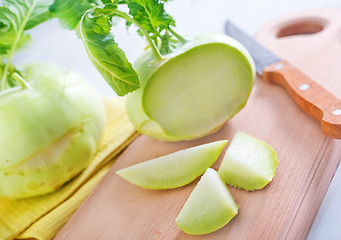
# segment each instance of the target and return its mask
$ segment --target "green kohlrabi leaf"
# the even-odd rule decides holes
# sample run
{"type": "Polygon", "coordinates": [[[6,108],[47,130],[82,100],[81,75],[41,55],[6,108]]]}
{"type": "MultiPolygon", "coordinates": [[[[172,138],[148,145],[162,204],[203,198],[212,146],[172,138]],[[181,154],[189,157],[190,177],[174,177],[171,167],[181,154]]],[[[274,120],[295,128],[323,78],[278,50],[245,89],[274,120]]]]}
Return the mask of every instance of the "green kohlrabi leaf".
{"type": "MultiPolygon", "coordinates": [[[[75,28],[76,28],[84,13],[91,8],[98,5],[102,4],[101,1],[99,0],[55,0],[53,4],[51,5],[49,9],[52,14],[56,17],[58,18],[62,25],[64,27],[71,30],[75,28]]],[[[102,2],[105,3],[110,2],[110,0],[103,0],[102,2]]]]}
{"type": "MultiPolygon", "coordinates": [[[[123,96],[139,88],[139,80],[137,74],[123,52],[119,47],[110,31],[112,24],[111,19],[112,15],[108,15],[108,10],[99,7],[97,8],[88,10],[82,18],[79,27],[79,35],[84,44],[90,59],[94,65],[108,83],[119,96],[123,96]]],[[[117,8],[114,4],[108,7],[117,8]]]]}
{"type": "Polygon", "coordinates": [[[84,13],[91,8],[97,6],[101,6],[107,4],[127,4],[127,2],[122,0],[54,0],[54,2],[49,9],[52,14],[59,19],[63,27],[71,30],[76,28],[80,21],[84,13]]]}
{"type": "Polygon", "coordinates": [[[50,13],[48,10],[48,6],[52,4],[53,0],[2,0],[0,8],[0,54],[7,54],[12,47],[16,48],[21,46],[29,39],[29,35],[24,35],[24,30],[27,30],[49,19],[50,17],[50,13]]]}
{"type": "Polygon", "coordinates": [[[136,21],[140,23],[143,28],[148,32],[153,40],[156,41],[157,37],[161,36],[163,31],[168,29],[171,26],[175,26],[175,22],[173,18],[165,12],[164,7],[163,1],[157,0],[130,0],[128,4],[129,9],[129,13],[136,21]]]}

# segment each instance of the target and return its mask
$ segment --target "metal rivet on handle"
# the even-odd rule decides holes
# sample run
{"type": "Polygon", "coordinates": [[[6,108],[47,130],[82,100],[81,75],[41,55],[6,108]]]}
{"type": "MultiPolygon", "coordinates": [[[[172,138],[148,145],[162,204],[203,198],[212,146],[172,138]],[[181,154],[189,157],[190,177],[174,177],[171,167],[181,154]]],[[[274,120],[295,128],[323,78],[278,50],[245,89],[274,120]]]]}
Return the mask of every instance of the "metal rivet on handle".
{"type": "Polygon", "coordinates": [[[301,90],[305,90],[309,88],[311,86],[308,84],[302,84],[300,87],[301,90]]]}
{"type": "Polygon", "coordinates": [[[335,116],[341,115],[341,109],[337,109],[333,111],[333,115],[337,115],[335,116]]]}
{"type": "Polygon", "coordinates": [[[276,65],[275,68],[277,70],[281,69],[282,67],[283,69],[283,65],[284,64],[280,63],[276,65]]]}

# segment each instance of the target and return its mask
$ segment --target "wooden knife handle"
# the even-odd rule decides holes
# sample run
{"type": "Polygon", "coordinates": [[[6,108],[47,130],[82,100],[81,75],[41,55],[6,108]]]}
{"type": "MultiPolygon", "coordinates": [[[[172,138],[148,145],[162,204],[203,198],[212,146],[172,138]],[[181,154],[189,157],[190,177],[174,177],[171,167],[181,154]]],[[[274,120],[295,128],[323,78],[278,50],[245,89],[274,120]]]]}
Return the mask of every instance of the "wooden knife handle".
{"type": "Polygon", "coordinates": [[[290,64],[288,61],[282,60],[271,65],[263,69],[263,79],[266,81],[275,83],[283,86],[299,106],[310,115],[321,122],[321,127],[326,135],[332,138],[341,139],[341,100],[315,82],[309,77],[303,73],[297,68],[290,64]]]}

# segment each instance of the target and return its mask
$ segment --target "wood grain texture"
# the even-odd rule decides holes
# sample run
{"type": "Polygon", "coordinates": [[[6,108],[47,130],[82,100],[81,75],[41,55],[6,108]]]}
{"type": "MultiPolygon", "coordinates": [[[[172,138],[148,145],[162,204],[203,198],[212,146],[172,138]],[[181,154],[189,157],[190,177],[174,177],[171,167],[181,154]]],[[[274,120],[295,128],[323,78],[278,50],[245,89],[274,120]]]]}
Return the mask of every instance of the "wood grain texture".
{"type": "MultiPolygon", "coordinates": [[[[56,239],[169,239],[272,239],[305,239],[341,157],[341,142],[327,137],[321,130],[320,123],[300,109],[282,87],[267,83],[258,78],[246,107],[231,120],[217,133],[194,141],[170,143],[161,142],[141,135],[124,151],[105,178],[58,234],[56,239]],[[232,193],[240,207],[238,215],[226,226],[211,234],[200,236],[187,235],[175,226],[175,218],[198,180],[186,186],[171,190],[146,190],[132,185],[114,173],[119,169],[184,148],[219,139],[231,139],[237,131],[242,131],[266,141],[276,150],[279,159],[277,172],[273,181],[264,189],[253,192],[247,192],[230,187],[232,193]]],[[[288,60],[340,99],[341,90],[340,70],[341,66],[341,46],[333,43],[341,40],[341,10],[321,10],[296,13],[273,21],[267,25],[258,33],[257,38],[278,55],[288,60]],[[308,35],[291,35],[279,38],[276,35],[287,26],[303,20],[316,19],[329,22],[320,33],[308,35]]],[[[222,157],[221,155],[213,167],[218,168],[222,157]]]]}

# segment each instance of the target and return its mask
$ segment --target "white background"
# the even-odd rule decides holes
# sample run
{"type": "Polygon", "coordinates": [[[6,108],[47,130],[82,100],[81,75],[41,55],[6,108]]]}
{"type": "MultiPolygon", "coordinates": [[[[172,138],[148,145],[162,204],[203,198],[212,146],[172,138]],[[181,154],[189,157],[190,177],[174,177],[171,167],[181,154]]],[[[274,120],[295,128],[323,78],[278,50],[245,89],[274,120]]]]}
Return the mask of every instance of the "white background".
{"type": "MultiPolygon", "coordinates": [[[[236,23],[247,32],[252,35],[266,22],[278,16],[298,10],[325,7],[332,7],[341,8],[341,0],[287,0],[283,1],[273,0],[212,0],[208,1],[200,0],[176,0],[166,3],[166,10],[175,18],[177,25],[177,31],[182,34],[208,31],[215,32],[223,32],[223,27],[226,20],[229,19],[236,23]]],[[[43,24],[31,31],[33,42],[29,48],[20,52],[14,59],[17,64],[33,61],[45,61],[52,62],[71,69],[81,75],[88,81],[103,95],[115,96],[114,92],[110,88],[97,72],[90,62],[81,43],[77,38],[74,32],[62,29],[57,21],[54,20],[43,24]]],[[[309,235],[308,240],[326,239],[331,240],[341,240],[341,170],[338,170],[334,177],[316,218],[309,235]]],[[[136,36],[135,29],[131,29],[128,35],[122,21],[113,31],[119,44],[126,52],[128,58],[132,61],[141,53],[145,45],[144,41],[136,36]]]]}

